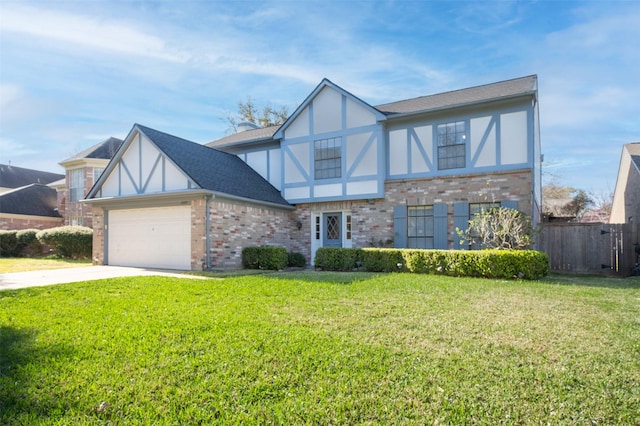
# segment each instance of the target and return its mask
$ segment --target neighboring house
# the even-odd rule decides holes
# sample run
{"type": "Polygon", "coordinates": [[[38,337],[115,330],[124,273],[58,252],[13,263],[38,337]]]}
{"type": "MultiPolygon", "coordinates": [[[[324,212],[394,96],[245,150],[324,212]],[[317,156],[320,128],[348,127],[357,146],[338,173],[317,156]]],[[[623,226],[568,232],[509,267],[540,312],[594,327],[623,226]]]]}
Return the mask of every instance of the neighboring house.
{"type": "Polygon", "coordinates": [[[12,165],[0,164],[0,193],[9,191],[32,184],[39,184],[46,185],[51,183],[64,177],[62,174],[47,172],[43,171],[18,167],[12,165]]]}
{"type": "Polygon", "coordinates": [[[65,176],[60,180],[50,185],[57,190],[57,207],[64,220],[64,225],[78,225],[92,227],[93,214],[91,205],[85,204],[80,202],[87,194],[107,165],[121,144],[123,140],[111,137],[59,163],[65,170],[65,176]]]}
{"type": "Polygon", "coordinates": [[[63,220],[56,207],[56,191],[46,185],[63,177],[63,175],[54,173],[0,164],[0,229],[6,230],[35,229],[45,229],[62,225],[63,220]]]}
{"type": "Polygon", "coordinates": [[[246,130],[203,146],[136,124],[84,201],[94,207],[94,259],[95,263],[193,269],[208,267],[240,267],[242,249],[247,246],[279,245],[304,254],[311,263],[318,247],[350,247],[383,246],[452,249],[469,247],[461,244],[455,228],[466,229],[469,218],[484,208],[501,205],[520,209],[538,223],[541,203],[540,148],[536,75],[373,107],[325,78],[281,126],[246,130]]]}
{"type": "Polygon", "coordinates": [[[632,222],[636,223],[640,223],[640,142],[626,144],[623,146],[611,211],[609,223],[628,223],[632,222]]]}

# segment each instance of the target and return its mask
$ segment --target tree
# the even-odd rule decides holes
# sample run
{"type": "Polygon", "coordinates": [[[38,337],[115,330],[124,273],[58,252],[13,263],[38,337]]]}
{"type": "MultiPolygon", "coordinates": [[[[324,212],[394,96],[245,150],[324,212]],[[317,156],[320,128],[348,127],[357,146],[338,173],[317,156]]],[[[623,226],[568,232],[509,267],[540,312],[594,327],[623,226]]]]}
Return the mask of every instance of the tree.
{"type": "Polygon", "coordinates": [[[551,183],[542,187],[542,204],[543,215],[549,217],[565,217],[578,218],[582,216],[593,202],[590,196],[583,190],[551,183]]]}
{"type": "Polygon", "coordinates": [[[467,241],[472,244],[480,244],[482,248],[505,249],[525,249],[530,248],[533,243],[533,236],[534,230],[528,217],[523,213],[515,209],[503,207],[496,207],[481,211],[472,218],[466,231],[455,229],[463,241],[467,241]]]}
{"type": "Polygon", "coordinates": [[[288,107],[282,106],[277,108],[272,106],[271,104],[267,104],[259,109],[249,95],[245,101],[239,101],[237,113],[228,112],[224,119],[229,125],[228,132],[232,133],[237,132],[239,123],[248,122],[256,125],[260,127],[266,127],[283,124],[288,117],[288,107]]]}

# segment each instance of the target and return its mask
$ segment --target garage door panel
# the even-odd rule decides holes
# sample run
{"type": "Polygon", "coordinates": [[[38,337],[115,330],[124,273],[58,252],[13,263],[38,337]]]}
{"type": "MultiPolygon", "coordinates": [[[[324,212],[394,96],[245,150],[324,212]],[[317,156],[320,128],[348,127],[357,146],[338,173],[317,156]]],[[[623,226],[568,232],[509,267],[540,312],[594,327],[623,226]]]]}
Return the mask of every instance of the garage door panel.
{"type": "Polygon", "coordinates": [[[190,269],[191,237],[190,232],[191,228],[190,223],[191,215],[189,206],[177,206],[173,207],[115,210],[109,212],[108,241],[108,264],[112,265],[149,267],[173,269],[190,269]]]}

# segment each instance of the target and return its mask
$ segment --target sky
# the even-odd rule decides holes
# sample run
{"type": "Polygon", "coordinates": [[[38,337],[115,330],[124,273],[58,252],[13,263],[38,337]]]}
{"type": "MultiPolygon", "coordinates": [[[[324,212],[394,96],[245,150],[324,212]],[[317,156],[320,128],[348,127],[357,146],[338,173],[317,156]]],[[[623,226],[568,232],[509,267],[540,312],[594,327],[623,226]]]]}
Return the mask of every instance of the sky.
{"type": "Polygon", "coordinates": [[[198,1],[0,0],[0,163],[61,173],[59,162],[111,136],[124,138],[136,123],[203,144],[227,135],[230,128],[225,118],[236,111],[238,103],[250,97],[258,105],[286,106],[291,113],[325,77],[371,105],[375,105],[536,74],[538,81],[544,183],[556,183],[601,195],[613,192],[623,144],[640,141],[640,1],[630,0],[602,1],[509,0],[492,1],[198,1]]]}

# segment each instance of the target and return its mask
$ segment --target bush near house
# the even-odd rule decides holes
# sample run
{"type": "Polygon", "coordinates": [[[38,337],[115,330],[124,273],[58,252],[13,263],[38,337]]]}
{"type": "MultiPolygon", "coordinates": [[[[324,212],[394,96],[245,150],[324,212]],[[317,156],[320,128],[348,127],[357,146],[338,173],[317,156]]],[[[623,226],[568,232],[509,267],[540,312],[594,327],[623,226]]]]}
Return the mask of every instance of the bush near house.
{"type": "Polygon", "coordinates": [[[60,227],[47,229],[38,232],[36,236],[41,243],[52,247],[56,255],[66,258],[90,258],[92,253],[93,230],[91,228],[79,226],[64,226],[60,227]]]}
{"type": "Polygon", "coordinates": [[[284,247],[268,246],[262,246],[260,247],[247,247],[242,250],[242,263],[244,268],[249,269],[281,270],[287,267],[289,260],[289,256],[287,251],[284,247]]]}
{"type": "Polygon", "coordinates": [[[43,254],[44,245],[37,239],[37,235],[40,230],[36,229],[26,229],[17,231],[16,236],[18,244],[20,247],[20,256],[30,257],[39,256],[43,254]]]}
{"type": "Polygon", "coordinates": [[[321,248],[316,252],[315,267],[323,270],[342,271],[362,270],[372,272],[391,272],[391,271],[477,277],[509,279],[514,278],[534,280],[544,277],[549,272],[549,263],[548,256],[544,253],[533,250],[480,250],[476,251],[462,250],[383,249],[366,248],[362,249],[346,248],[321,248]]]}
{"type": "Polygon", "coordinates": [[[305,256],[301,253],[297,252],[290,252],[288,255],[288,266],[291,267],[305,267],[306,265],[306,260],[305,256]]]}
{"type": "Polygon", "coordinates": [[[0,256],[5,257],[14,257],[19,256],[20,252],[20,248],[17,239],[17,230],[0,230],[0,256]]]}

